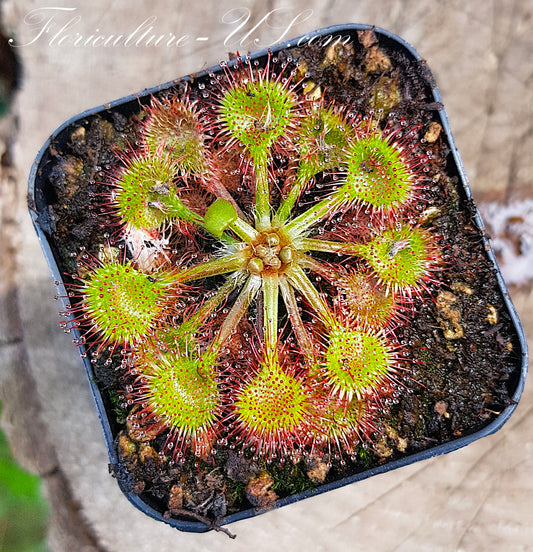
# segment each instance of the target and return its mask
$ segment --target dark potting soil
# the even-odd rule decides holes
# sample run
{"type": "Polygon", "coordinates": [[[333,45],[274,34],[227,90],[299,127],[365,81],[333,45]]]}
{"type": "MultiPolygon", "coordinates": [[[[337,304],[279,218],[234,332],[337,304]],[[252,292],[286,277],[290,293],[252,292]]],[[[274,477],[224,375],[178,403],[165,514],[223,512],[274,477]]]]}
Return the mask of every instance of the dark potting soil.
{"type": "MultiPolygon", "coordinates": [[[[436,112],[443,106],[435,103],[430,91],[434,84],[425,63],[413,61],[371,31],[357,33],[347,45],[312,45],[276,53],[279,62],[299,63],[299,78],[304,77],[309,94],[318,89],[330,100],[357,113],[392,114],[405,120],[407,129],[419,126],[419,135],[426,137],[421,147],[430,152],[427,187],[419,216],[435,229],[444,262],[438,285],[429,284],[428,293],[415,302],[415,315],[395,331],[405,357],[406,376],[394,400],[383,409],[376,434],[359,446],[355,460],[335,454],[292,461],[252,461],[250,453],[238,454],[228,446],[216,446],[216,454],[200,460],[190,455],[183,464],[171,466],[158,455],[166,435],[154,435],[152,441],[141,440],[134,428],[136,406],[123,408],[121,393],[126,385],[118,354],[109,360],[105,355],[93,359],[94,372],[106,404],[120,460],[112,469],[124,489],[136,492],[160,510],[179,517],[186,510],[213,520],[246,508],[270,508],[276,499],[310,489],[478,431],[490,422],[510,401],[511,380],[520,363],[517,337],[498,286],[494,268],[486,253],[480,232],[474,220],[474,207],[467,198],[436,112]]],[[[109,176],[119,166],[115,152],[133,144],[149,97],[90,116],[67,128],[62,135],[67,139],[54,141],[40,170],[47,209],[41,209],[39,221],[48,235],[57,262],[67,284],[84,269],[83,255],[96,256],[103,245],[111,241],[119,228],[104,200],[109,191],[109,176]]],[[[190,98],[202,100],[204,88],[196,85],[207,80],[191,78],[189,88],[190,98]]],[[[323,230],[327,233],[336,221],[330,221],[323,230]]],[[[178,81],[175,90],[182,93],[184,85],[178,81]]]]}

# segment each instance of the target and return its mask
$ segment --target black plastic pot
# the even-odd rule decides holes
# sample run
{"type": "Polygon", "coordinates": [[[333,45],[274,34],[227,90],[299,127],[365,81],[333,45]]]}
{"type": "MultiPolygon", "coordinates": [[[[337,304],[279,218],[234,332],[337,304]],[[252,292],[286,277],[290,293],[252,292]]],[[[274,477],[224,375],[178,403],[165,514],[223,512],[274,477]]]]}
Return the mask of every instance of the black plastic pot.
{"type": "MultiPolygon", "coordinates": [[[[50,242],[54,226],[47,208],[53,193],[50,182],[46,179],[46,166],[52,160],[51,145],[57,150],[66,144],[74,128],[95,115],[106,113],[117,112],[128,116],[138,111],[140,106],[149,103],[151,96],[161,91],[175,87],[180,82],[190,81],[190,76],[176,81],[164,84],[87,111],[68,121],[52,134],[40,151],[32,168],[29,180],[29,211],[43,250],[57,285],[59,296],[66,296],[62,274],[50,242]]],[[[484,243],[486,254],[494,266],[498,285],[516,333],[516,341],[519,345],[518,359],[516,367],[508,382],[509,391],[512,401],[497,417],[477,432],[382,465],[335,482],[323,485],[311,491],[293,495],[277,501],[276,506],[281,506],[413,463],[456,450],[500,429],[509,418],[515,409],[523,390],[527,369],[528,358],[526,341],[517,315],[493,253],[485,235],[484,226],[479,214],[475,212],[474,219],[484,243]]],[[[336,39],[343,40],[348,39],[354,43],[358,41],[357,32],[373,30],[381,47],[401,53],[407,59],[423,65],[421,58],[410,45],[387,31],[366,25],[351,24],[322,29],[272,48],[273,53],[303,45],[310,42],[321,42],[325,47],[336,39]]],[[[426,66],[423,72],[427,83],[428,103],[432,101],[437,109],[437,118],[441,125],[451,152],[448,162],[454,166],[450,169],[459,179],[458,191],[463,201],[471,201],[471,194],[460,156],[455,146],[446,113],[440,104],[441,96],[426,66]]],[[[93,367],[88,358],[82,358],[101,421],[111,463],[116,465],[118,461],[114,446],[117,431],[114,422],[109,416],[111,404],[95,382],[93,367]]],[[[208,529],[202,522],[164,519],[163,514],[149,498],[123,489],[126,496],[137,508],[157,520],[164,521],[182,531],[202,532],[208,529]]],[[[251,508],[225,517],[220,524],[225,524],[253,516],[258,512],[251,508]]],[[[253,60],[262,58],[267,52],[262,50],[250,56],[253,60]]],[[[219,67],[195,75],[196,80],[206,76],[208,72],[219,71],[219,67]]],[[[79,338],[78,330],[72,329],[73,336],[79,338]]]]}

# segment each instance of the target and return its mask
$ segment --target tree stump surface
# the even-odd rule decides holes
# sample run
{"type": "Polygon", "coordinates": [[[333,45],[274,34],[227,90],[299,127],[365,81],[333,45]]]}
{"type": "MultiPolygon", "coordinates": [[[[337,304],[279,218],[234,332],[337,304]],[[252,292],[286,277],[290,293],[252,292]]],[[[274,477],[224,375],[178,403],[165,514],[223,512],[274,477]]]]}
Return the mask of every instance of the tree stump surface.
{"type": "MultiPolygon", "coordinates": [[[[230,1],[209,2],[100,0],[48,3],[43,0],[3,0],[3,23],[15,38],[16,49],[23,68],[23,81],[11,114],[0,122],[0,398],[3,404],[2,426],[21,465],[43,476],[52,511],[48,542],[51,552],[211,551],[231,549],[237,551],[303,550],[316,551],[368,549],[380,551],[533,551],[531,516],[533,509],[533,391],[529,384],[514,415],[501,431],[456,452],[404,468],[229,526],[239,537],[230,543],[222,534],[183,534],[140,513],[126,500],[109,474],[107,452],[85,374],[70,336],[60,330],[55,289],[26,209],[27,176],[37,152],[52,131],[69,118],[86,109],[213,65],[231,52],[257,49],[252,40],[258,36],[260,46],[276,40],[291,23],[286,39],[331,24],[350,22],[371,23],[404,37],[426,59],[439,84],[455,138],[477,201],[519,202],[532,198],[531,76],[532,6],[525,0],[483,2],[390,0],[350,0],[230,1]],[[53,35],[72,17],[77,19],[65,32],[89,35],[99,29],[105,35],[131,32],[148,19],[155,34],[189,35],[181,47],[124,47],[70,46],[53,35]],[[47,31],[36,35],[57,4],[75,10],[56,10],[47,31]],[[273,18],[260,23],[267,13],[282,8],[273,18]]],[[[533,294],[530,280],[510,290],[529,338],[533,338],[533,294]]]]}

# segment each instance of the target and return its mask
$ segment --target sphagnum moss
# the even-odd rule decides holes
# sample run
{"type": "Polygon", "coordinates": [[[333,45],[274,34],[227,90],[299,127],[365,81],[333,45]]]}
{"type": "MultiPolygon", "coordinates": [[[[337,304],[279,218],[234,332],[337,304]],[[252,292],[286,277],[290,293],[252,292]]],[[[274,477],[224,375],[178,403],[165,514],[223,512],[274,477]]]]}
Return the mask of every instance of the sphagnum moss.
{"type": "Polygon", "coordinates": [[[234,68],[224,67],[223,76],[209,75],[214,91],[208,99],[189,100],[193,86],[183,95],[154,100],[140,128],[136,149],[121,154],[110,198],[130,252],[128,262],[95,268],[80,293],[89,319],[87,340],[107,343],[117,338],[123,345],[125,381],[131,382],[125,395],[166,438],[161,457],[171,462],[182,458],[187,448],[202,457],[222,445],[249,451],[258,459],[293,459],[311,453],[357,455],[359,442],[373,438],[373,412],[387,407],[386,395],[405,378],[404,354],[394,335],[396,327],[414,315],[411,296],[424,296],[428,282],[436,282],[440,260],[436,235],[416,222],[424,204],[424,156],[417,153],[417,128],[409,132],[392,118],[386,122],[363,113],[347,116],[344,109],[321,98],[306,99],[304,88],[285,67],[275,66],[270,58],[264,68],[243,61],[234,68]],[[162,311],[160,297],[167,292],[167,271],[178,294],[162,311]],[[204,206],[186,200],[201,189],[204,206]],[[192,227],[196,232],[190,240],[178,238],[192,227]],[[229,171],[229,161],[237,156],[241,164],[229,171]],[[108,271],[113,274],[113,288],[105,282],[108,271]],[[177,240],[181,250],[172,249],[177,240]]]}

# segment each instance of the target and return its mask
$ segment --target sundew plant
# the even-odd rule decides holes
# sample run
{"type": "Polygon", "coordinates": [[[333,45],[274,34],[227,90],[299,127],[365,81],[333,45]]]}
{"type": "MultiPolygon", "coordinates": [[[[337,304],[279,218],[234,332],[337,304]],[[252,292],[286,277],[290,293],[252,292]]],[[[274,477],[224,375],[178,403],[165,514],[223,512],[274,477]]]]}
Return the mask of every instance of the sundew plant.
{"type": "Polygon", "coordinates": [[[361,113],[327,100],[327,91],[307,95],[303,75],[269,56],[265,67],[246,58],[182,92],[153,99],[140,121],[137,141],[116,154],[119,167],[109,180],[109,194],[102,202],[118,222],[109,246],[79,274],[77,317],[86,347],[93,357],[122,358],[122,399],[150,440],[157,439],[161,459],[177,463],[189,453],[205,458],[226,445],[257,458],[286,460],[307,454],[354,455],[355,448],[379,430],[378,416],[402,389],[402,381],[409,376],[409,350],[396,339],[398,328],[416,316],[416,302],[429,296],[428,284],[437,284],[441,261],[436,234],[423,218],[426,158],[416,128],[409,128],[401,119],[379,113],[361,113]]]}

